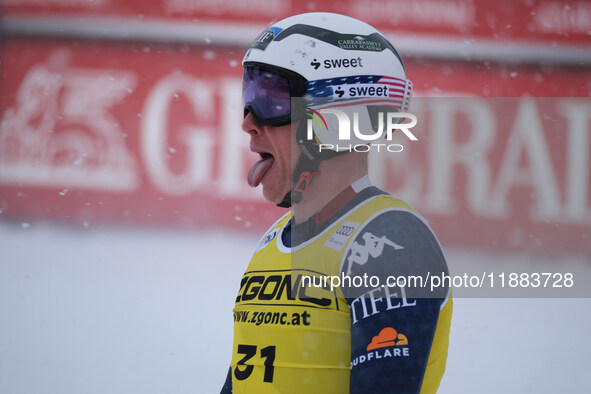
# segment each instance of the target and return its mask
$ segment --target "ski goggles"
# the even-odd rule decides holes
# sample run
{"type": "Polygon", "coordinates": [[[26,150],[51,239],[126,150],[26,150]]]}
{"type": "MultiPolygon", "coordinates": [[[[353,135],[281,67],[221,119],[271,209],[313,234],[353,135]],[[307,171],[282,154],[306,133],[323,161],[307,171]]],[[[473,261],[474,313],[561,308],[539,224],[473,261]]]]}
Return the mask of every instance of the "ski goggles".
{"type": "Polygon", "coordinates": [[[292,117],[291,98],[304,96],[305,90],[305,82],[304,78],[293,72],[284,69],[262,65],[257,63],[252,62],[244,65],[244,69],[242,89],[244,116],[251,112],[257,124],[264,126],[281,126],[291,123],[292,117]]]}

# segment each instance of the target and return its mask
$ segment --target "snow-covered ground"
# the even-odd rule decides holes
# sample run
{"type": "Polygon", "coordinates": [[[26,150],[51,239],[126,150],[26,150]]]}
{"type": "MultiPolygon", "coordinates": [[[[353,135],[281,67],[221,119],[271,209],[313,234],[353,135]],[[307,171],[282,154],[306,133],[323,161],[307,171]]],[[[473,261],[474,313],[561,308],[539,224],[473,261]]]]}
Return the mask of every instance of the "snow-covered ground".
{"type": "MultiPolygon", "coordinates": [[[[259,235],[226,232],[208,233],[115,228],[85,229],[34,223],[27,226],[0,221],[0,393],[15,394],[216,393],[220,389],[229,365],[232,342],[232,309],[240,278],[259,235]]],[[[447,372],[441,386],[440,393],[586,393],[591,347],[591,299],[509,299],[455,298],[447,372]]],[[[475,252],[447,249],[446,253],[451,267],[491,258],[475,252]]],[[[526,258],[522,256],[504,256],[505,261],[526,258]]],[[[585,260],[587,272],[591,272],[591,262],[585,260]]]]}

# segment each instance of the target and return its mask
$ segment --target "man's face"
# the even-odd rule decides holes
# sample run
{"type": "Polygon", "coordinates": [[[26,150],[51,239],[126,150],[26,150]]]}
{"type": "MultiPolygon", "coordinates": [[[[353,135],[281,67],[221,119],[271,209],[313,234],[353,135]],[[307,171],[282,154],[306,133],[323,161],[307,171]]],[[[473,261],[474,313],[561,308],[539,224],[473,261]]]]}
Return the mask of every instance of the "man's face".
{"type": "Polygon", "coordinates": [[[291,188],[291,182],[292,148],[296,145],[292,143],[291,124],[277,127],[271,126],[260,126],[256,122],[250,112],[244,119],[242,123],[242,128],[250,137],[250,150],[260,155],[260,160],[251,167],[248,176],[248,182],[251,187],[256,187],[261,183],[263,186],[263,195],[269,201],[275,204],[280,203],[291,188]]]}

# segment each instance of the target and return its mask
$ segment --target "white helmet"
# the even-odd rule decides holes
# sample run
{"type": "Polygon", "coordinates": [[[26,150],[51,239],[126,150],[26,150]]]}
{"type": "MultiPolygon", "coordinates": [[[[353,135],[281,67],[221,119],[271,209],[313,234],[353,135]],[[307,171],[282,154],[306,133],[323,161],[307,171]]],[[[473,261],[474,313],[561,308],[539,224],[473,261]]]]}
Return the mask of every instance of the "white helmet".
{"type": "MultiPolygon", "coordinates": [[[[301,119],[306,110],[314,110],[338,105],[340,109],[347,108],[359,112],[362,124],[375,125],[372,109],[387,107],[400,112],[407,112],[413,84],[407,79],[402,59],[390,42],[372,26],[351,17],[332,13],[306,13],[287,18],[274,24],[261,33],[250,46],[242,62],[244,68],[243,89],[243,100],[245,115],[250,112],[259,124],[278,126],[291,123],[295,119],[301,119]],[[305,108],[291,105],[290,98],[305,97],[305,108]]],[[[298,141],[309,160],[317,162],[339,155],[337,149],[321,152],[317,148],[318,144],[332,144],[337,136],[336,129],[329,123],[313,125],[314,138],[301,138],[304,128],[298,131],[298,141]]],[[[366,144],[367,140],[353,140],[352,144],[366,144]]],[[[318,163],[305,165],[305,170],[314,167],[318,163]]],[[[300,175],[294,173],[294,180],[300,175]]]]}
{"type": "Polygon", "coordinates": [[[333,97],[337,99],[355,98],[359,101],[370,99],[380,99],[387,105],[393,105],[405,112],[408,108],[409,100],[412,93],[412,83],[406,79],[405,69],[401,58],[389,41],[377,30],[364,22],[347,16],[331,13],[307,13],[290,17],[276,23],[261,33],[250,46],[242,62],[245,68],[263,65],[281,72],[286,71],[289,79],[299,76],[305,81],[305,92],[293,90],[291,96],[307,94],[312,97],[333,97]],[[367,89],[372,86],[376,89],[367,89]]]}
{"type": "Polygon", "coordinates": [[[387,39],[377,30],[366,23],[347,16],[331,13],[307,13],[290,17],[276,23],[261,33],[251,45],[243,60],[243,65],[253,62],[261,63],[292,71],[309,81],[361,75],[374,75],[385,76],[406,80],[406,74],[402,60],[397,52],[387,39]]]}

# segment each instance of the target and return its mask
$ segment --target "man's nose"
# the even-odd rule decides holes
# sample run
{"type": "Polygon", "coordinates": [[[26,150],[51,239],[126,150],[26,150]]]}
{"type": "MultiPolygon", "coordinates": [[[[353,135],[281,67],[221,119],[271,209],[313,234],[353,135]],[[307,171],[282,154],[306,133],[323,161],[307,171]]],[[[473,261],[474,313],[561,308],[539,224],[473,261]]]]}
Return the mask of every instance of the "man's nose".
{"type": "Polygon", "coordinates": [[[252,136],[262,134],[262,126],[258,125],[251,112],[248,112],[246,116],[244,118],[242,123],[242,127],[243,131],[244,131],[252,136]]]}

